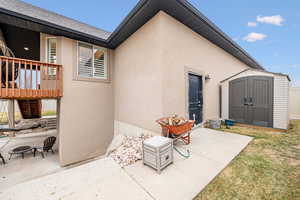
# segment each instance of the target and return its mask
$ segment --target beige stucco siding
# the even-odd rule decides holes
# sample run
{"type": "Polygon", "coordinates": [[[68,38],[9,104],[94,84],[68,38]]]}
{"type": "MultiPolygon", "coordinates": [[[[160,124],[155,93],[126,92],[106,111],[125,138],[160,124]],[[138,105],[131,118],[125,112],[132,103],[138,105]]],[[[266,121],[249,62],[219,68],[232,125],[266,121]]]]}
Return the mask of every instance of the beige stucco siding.
{"type": "Polygon", "coordinates": [[[176,20],[163,12],[160,12],[115,50],[114,80],[115,108],[115,120],[134,125],[157,132],[161,129],[153,122],[160,117],[176,113],[183,116],[187,116],[187,87],[186,72],[190,70],[204,75],[209,74],[212,79],[205,82],[204,107],[205,119],[219,117],[219,82],[228,77],[247,68],[247,66],[223,50],[211,43],[176,20]]]}
{"type": "MultiPolygon", "coordinates": [[[[104,154],[113,136],[113,123],[114,119],[113,112],[113,96],[112,83],[81,81],[74,80],[74,70],[77,64],[77,53],[76,55],[77,45],[76,41],[62,37],[59,38],[61,51],[59,51],[58,57],[61,58],[60,61],[64,68],[63,79],[63,97],[60,104],[59,136],[60,138],[60,161],[61,165],[66,165],[98,156],[104,154]]],[[[109,57],[112,61],[112,53],[110,50],[109,57]]]]}
{"type": "Polygon", "coordinates": [[[199,74],[209,75],[212,78],[208,81],[204,81],[204,119],[217,118],[219,117],[219,85],[220,81],[247,68],[247,66],[220,48],[216,46],[204,38],[165,13],[160,12],[161,28],[162,34],[161,41],[164,45],[163,47],[162,66],[164,69],[164,99],[164,114],[168,115],[173,113],[177,113],[181,115],[187,115],[187,83],[186,79],[185,68],[188,68],[189,71],[193,71],[199,74]]]}
{"type": "Polygon", "coordinates": [[[118,47],[115,51],[114,80],[115,112],[115,120],[127,123],[155,131],[160,129],[155,124],[154,120],[162,116],[162,70],[160,61],[161,51],[161,38],[160,34],[158,16],[156,16],[146,24],[118,47]]]}

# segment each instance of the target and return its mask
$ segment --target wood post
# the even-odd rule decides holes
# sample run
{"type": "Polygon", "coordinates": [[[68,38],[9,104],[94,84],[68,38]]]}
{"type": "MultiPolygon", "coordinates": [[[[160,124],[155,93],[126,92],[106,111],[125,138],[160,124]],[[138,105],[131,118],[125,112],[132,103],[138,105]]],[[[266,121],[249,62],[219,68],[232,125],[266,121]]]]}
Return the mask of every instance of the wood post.
{"type": "Polygon", "coordinates": [[[61,98],[58,98],[56,101],[56,111],[57,129],[56,127],[58,138],[58,143],[59,159],[61,165],[62,161],[61,158],[62,160],[61,142],[60,144],[61,139],[61,135],[60,133],[61,129],[60,125],[61,117],[61,98]]]}
{"type": "Polygon", "coordinates": [[[12,99],[13,100],[8,100],[8,118],[9,128],[14,128],[15,126],[15,111],[14,100],[12,99]]]}

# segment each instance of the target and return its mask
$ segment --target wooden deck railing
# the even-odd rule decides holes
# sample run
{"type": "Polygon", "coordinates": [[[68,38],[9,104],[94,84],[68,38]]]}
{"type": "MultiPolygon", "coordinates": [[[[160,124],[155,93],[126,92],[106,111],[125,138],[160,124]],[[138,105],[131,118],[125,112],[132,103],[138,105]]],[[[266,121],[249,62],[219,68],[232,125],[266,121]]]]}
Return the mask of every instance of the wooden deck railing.
{"type": "Polygon", "coordinates": [[[0,56],[0,84],[1,82],[0,98],[13,99],[23,99],[46,98],[57,98],[62,97],[63,93],[63,82],[62,77],[63,70],[62,65],[39,62],[39,61],[30,60],[8,57],[0,56]]]}

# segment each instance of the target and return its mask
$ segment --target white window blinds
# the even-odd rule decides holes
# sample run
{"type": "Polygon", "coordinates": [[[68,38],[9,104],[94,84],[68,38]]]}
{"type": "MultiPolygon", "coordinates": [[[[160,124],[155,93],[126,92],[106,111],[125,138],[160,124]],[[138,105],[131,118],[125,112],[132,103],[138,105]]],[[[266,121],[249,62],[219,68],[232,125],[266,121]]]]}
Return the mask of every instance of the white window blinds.
{"type": "Polygon", "coordinates": [[[83,43],[78,43],[78,76],[87,78],[106,79],[107,79],[107,51],[106,49],[87,44],[83,43]]]}
{"type": "MultiPolygon", "coordinates": [[[[47,62],[49,63],[56,64],[57,62],[57,42],[56,38],[47,38],[47,62]]],[[[54,68],[49,68],[48,71],[49,75],[56,75],[56,69],[54,68]]]]}
{"type": "Polygon", "coordinates": [[[92,46],[87,44],[79,43],[78,50],[78,58],[79,56],[78,63],[78,75],[82,77],[86,77],[91,78],[93,77],[93,65],[92,67],[93,59],[93,55],[92,46]]]}

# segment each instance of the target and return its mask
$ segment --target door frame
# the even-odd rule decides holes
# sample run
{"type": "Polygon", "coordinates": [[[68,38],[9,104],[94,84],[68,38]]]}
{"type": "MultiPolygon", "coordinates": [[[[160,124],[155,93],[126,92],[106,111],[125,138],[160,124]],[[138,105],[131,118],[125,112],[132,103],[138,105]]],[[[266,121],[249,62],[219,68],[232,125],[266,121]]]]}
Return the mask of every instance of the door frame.
{"type": "MultiPolygon", "coordinates": [[[[195,126],[193,127],[196,128],[202,127],[206,120],[205,118],[206,114],[205,108],[206,104],[205,84],[205,72],[194,68],[185,66],[184,68],[185,84],[185,110],[186,118],[189,119],[189,74],[190,74],[203,77],[202,78],[202,92],[203,96],[202,113],[202,122],[195,126]]],[[[201,66],[198,67],[202,68],[201,66]]]]}

